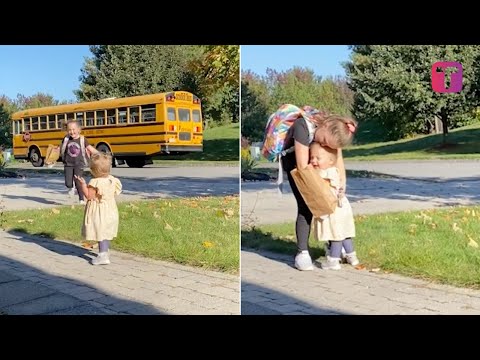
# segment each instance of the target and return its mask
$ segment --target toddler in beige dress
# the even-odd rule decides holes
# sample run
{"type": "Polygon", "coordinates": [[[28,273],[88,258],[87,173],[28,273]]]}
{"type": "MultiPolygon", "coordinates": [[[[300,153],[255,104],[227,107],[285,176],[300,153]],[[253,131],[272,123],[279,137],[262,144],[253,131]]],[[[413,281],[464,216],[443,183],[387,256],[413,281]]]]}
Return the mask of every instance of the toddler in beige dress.
{"type": "Polygon", "coordinates": [[[118,233],[119,216],[115,196],[120,194],[122,190],[122,185],[119,179],[110,174],[112,159],[110,155],[102,153],[91,156],[90,163],[90,170],[93,177],[87,185],[85,179],[81,177],[77,177],[87,200],[84,215],[84,220],[82,228],[82,234],[86,240],[97,241],[99,245],[99,255],[91,261],[93,265],[103,265],[110,264],[109,251],[109,243],[118,233]]]}
{"type": "Polygon", "coordinates": [[[315,238],[319,241],[327,241],[327,261],[321,263],[323,269],[328,269],[337,270],[341,269],[342,250],[345,249],[345,257],[347,262],[354,266],[360,264],[354,249],[352,237],[355,237],[355,227],[352,209],[348,200],[342,193],[339,170],[333,165],[336,163],[337,151],[313,142],[310,147],[310,165],[315,169],[317,169],[321,177],[328,180],[332,191],[338,198],[338,205],[334,213],[313,219],[315,238]]]}

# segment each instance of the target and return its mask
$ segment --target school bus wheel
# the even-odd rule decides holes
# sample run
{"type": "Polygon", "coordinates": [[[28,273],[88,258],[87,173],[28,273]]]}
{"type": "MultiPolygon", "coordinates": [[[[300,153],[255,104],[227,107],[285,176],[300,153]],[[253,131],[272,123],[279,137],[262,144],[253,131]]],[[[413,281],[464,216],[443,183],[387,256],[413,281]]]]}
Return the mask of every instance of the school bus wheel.
{"type": "Polygon", "coordinates": [[[108,145],[102,143],[98,145],[97,144],[96,149],[100,152],[104,152],[104,153],[112,155],[112,167],[116,167],[116,163],[112,153],[108,145]]]}
{"type": "Polygon", "coordinates": [[[35,147],[33,147],[30,151],[29,155],[29,159],[33,166],[36,167],[42,167],[44,163],[44,159],[41,156],[39,149],[35,147]]]}
{"type": "Polygon", "coordinates": [[[132,168],[141,168],[145,166],[146,162],[144,158],[130,158],[132,159],[127,159],[125,160],[128,166],[132,168]]]}

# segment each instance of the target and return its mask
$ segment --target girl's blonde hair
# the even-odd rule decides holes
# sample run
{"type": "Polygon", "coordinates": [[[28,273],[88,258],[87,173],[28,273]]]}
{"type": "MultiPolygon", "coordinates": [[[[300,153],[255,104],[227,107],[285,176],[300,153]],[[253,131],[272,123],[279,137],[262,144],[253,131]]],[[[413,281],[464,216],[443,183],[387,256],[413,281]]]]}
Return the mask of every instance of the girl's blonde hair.
{"type": "Polygon", "coordinates": [[[107,154],[103,152],[98,152],[100,153],[92,155],[90,162],[90,170],[94,178],[106,177],[110,174],[112,162],[112,158],[110,154],[107,154]]]}
{"type": "Polygon", "coordinates": [[[312,116],[317,123],[319,128],[324,127],[330,134],[331,138],[334,142],[338,148],[342,148],[351,144],[358,125],[357,121],[352,118],[344,116],[333,114],[328,115],[324,113],[320,113],[312,116]]]}

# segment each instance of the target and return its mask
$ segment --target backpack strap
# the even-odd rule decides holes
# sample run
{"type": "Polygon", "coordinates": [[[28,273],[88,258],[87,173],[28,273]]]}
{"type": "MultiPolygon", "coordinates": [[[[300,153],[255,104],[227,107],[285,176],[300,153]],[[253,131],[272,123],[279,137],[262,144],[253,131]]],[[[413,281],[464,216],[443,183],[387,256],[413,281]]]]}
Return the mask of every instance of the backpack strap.
{"type": "Polygon", "coordinates": [[[85,139],[83,135],[80,136],[80,141],[81,151],[84,163],[85,166],[89,165],[88,164],[86,156],[85,139]]]}
{"type": "Polygon", "coordinates": [[[69,139],[69,135],[65,136],[62,143],[62,147],[60,153],[61,158],[62,156],[62,161],[65,161],[64,155],[66,150],[69,139]]]}

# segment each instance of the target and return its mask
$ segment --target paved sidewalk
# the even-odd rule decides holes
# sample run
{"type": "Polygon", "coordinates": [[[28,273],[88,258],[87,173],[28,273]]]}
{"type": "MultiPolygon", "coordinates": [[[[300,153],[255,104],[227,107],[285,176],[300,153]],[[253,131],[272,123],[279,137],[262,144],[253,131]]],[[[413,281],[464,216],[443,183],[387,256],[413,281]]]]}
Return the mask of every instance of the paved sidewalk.
{"type": "Polygon", "coordinates": [[[365,270],[356,270],[346,264],[341,271],[326,271],[316,267],[313,271],[301,272],[293,268],[293,257],[265,252],[244,251],[242,253],[242,315],[305,315],[309,314],[326,315],[342,314],[347,315],[416,315],[439,314],[476,315],[480,314],[480,291],[469,290],[433,284],[424,281],[391,274],[372,273],[365,270]]]}
{"type": "MultiPolygon", "coordinates": [[[[289,256],[243,249],[241,254],[242,274],[242,314],[439,314],[480,314],[480,291],[437,285],[421,280],[404,277],[392,274],[374,273],[344,265],[342,271],[327,271],[316,268],[310,272],[301,272],[293,268],[293,254],[289,256]]],[[[402,175],[408,178],[375,178],[371,179],[353,178],[348,179],[347,194],[355,214],[364,214],[380,212],[416,210],[454,205],[472,205],[480,203],[480,178],[478,174],[479,161],[428,161],[386,162],[347,162],[347,169],[366,170],[398,176],[402,175]]],[[[291,191],[280,198],[274,183],[266,182],[242,183],[242,225],[294,222],[296,214],[296,202],[287,182],[285,188],[291,191]]]]}
{"type": "Polygon", "coordinates": [[[182,314],[215,314],[228,315],[240,313],[239,294],[239,277],[232,275],[209,271],[162,261],[153,260],[127,254],[111,251],[112,264],[105,266],[92,266],[88,261],[95,255],[90,251],[71,243],[16,233],[16,234],[0,231],[0,314],[134,314],[139,315],[182,314]]]}

